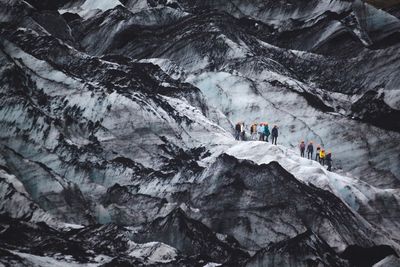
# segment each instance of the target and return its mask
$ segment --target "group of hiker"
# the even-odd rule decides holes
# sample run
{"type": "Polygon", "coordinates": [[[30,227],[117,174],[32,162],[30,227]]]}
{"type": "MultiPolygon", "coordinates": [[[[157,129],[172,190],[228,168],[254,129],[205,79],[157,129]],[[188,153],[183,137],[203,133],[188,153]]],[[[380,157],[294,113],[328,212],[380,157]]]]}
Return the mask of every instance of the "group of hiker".
{"type": "MultiPolygon", "coordinates": [[[[269,136],[271,136],[272,145],[273,144],[277,144],[278,133],[278,129],[277,125],[274,125],[270,132],[268,123],[255,123],[250,126],[250,135],[251,140],[255,141],[256,140],[262,141],[269,142],[269,136]]],[[[245,132],[245,126],[244,122],[240,122],[236,124],[235,129],[235,136],[236,140],[240,140],[245,141],[246,137],[245,132]]]]}
{"type": "MultiPolygon", "coordinates": [[[[324,166],[326,164],[328,168],[326,169],[331,172],[332,164],[332,155],[331,151],[326,152],[324,148],[323,148],[319,145],[317,145],[316,148],[315,161],[317,161],[322,165],[324,166]]],[[[309,159],[313,159],[314,151],[314,146],[312,141],[308,142],[307,148],[304,141],[301,141],[300,145],[299,145],[301,157],[305,157],[305,152],[307,152],[307,158],[309,159]]]]}
{"type": "MultiPolygon", "coordinates": [[[[264,122],[262,123],[253,123],[250,127],[250,136],[251,140],[256,141],[256,140],[268,142],[271,135],[272,144],[276,145],[278,136],[278,129],[277,125],[274,125],[270,132],[268,123],[264,122]]],[[[319,162],[323,166],[326,164],[328,168],[327,169],[331,172],[332,164],[332,155],[331,151],[326,152],[324,148],[317,144],[316,148],[315,161],[319,162]]],[[[300,145],[299,145],[301,157],[305,157],[305,152],[307,152],[307,158],[313,160],[314,152],[314,145],[311,140],[306,147],[305,141],[301,141],[300,145]]],[[[237,140],[246,141],[245,122],[238,122],[235,126],[235,139],[237,140]]]]}

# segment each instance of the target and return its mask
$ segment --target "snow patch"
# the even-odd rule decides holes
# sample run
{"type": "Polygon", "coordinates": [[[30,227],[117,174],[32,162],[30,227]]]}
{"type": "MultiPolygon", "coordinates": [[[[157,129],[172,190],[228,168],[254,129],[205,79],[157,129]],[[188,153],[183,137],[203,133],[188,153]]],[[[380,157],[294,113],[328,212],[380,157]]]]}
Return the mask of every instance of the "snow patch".
{"type": "Polygon", "coordinates": [[[84,18],[88,18],[92,16],[98,12],[98,11],[103,12],[116,7],[123,4],[120,1],[116,0],[86,0],[82,5],[69,7],[67,6],[60,9],[59,10],[60,14],[63,14],[67,12],[71,13],[75,13],[79,15],[84,18]]]}
{"type": "Polygon", "coordinates": [[[140,259],[144,261],[148,264],[167,263],[175,260],[178,254],[177,250],[170,246],[163,243],[157,242],[152,242],[141,244],[137,244],[130,241],[130,251],[129,256],[135,257],[140,259]]]}

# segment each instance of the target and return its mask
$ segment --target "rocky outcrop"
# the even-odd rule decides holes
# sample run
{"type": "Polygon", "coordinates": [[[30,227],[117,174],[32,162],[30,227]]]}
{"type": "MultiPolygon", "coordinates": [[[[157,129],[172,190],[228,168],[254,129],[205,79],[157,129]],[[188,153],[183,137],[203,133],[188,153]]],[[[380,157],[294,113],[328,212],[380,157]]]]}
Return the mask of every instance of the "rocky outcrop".
{"type": "Polygon", "coordinates": [[[266,248],[258,252],[247,262],[246,266],[272,266],[276,265],[283,266],[349,266],[347,262],[339,257],[339,255],[332,250],[325,242],[309,230],[291,239],[272,244],[266,248]]]}

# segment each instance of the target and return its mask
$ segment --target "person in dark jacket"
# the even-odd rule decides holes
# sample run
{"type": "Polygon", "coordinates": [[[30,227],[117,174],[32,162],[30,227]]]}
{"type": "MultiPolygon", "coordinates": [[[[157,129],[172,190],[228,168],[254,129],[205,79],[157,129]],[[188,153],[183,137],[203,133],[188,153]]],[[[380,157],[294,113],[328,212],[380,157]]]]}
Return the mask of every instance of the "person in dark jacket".
{"type": "Polygon", "coordinates": [[[240,122],[236,124],[235,127],[235,139],[238,140],[240,139],[241,128],[241,124],[240,122]]]}
{"type": "Polygon", "coordinates": [[[313,149],[314,151],[313,143],[314,142],[310,141],[307,147],[307,151],[308,159],[311,159],[312,161],[313,157],[313,149]]]}
{"type": "Polygon", "coordinates": [[[299,145],[301,157],[305,157],[305,147],[306,149],[304,141],[301,141],[300,146],[299,145]]]}
{"type": "Polygon", "coordinates": [[[276,146],[277,142],[278,132],[278,128],[275,124],[273,128],[271,131],[272,140],[272,144],[275,144],[276,146]]]}
{"type": "Polygon", "coordinates": [[[329,151],[326,156],[325,159],[328,169],[327,167],[328,172],[329,171],[331,171],[332,163],[332,155],[330,151],[329,151]]]}

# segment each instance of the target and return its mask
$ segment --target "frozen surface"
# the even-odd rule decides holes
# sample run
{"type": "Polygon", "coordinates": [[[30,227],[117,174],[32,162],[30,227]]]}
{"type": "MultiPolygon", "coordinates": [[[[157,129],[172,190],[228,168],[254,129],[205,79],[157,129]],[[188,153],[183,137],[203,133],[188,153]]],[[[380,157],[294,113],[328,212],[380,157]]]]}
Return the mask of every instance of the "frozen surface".
{"type": "Polygon", "coordinates": [[[80,15],[82,17],[89,17],[93,15],[95,11],[99,11],[103,12],[114,8],[119,5],[122,5],[120,1],[116,0],[86,0],[81,4],[74,4],[65,6],[58,11],[62,14],[68,12],[72,13],[76,13],[80,15]]]}
{"type": "MultiPolygon", "coordinates": [[[[66,3],[53,18],[25,3],[15,0],[0,3],[0,18],[9,25],[0,29],[0,214],[2,218],[0,234],[6,245],[0,246],[1,253],[23,265],[38,266],[86,266],[135,264],[217,266],[239,262],[242,266],[258,257],[265,266],[270,255],[285,262],[296,254],[297,261],[316,260],[327,255],[340,262],[339,253],[351,244],[366,246],[389,245],[399,253],[400,179],[400,134],[395,121],[387,122],[384,118],[394,118],[399,107],[399,43],[382,41],[398,30],[398,18],[363,3],[343,1],[311,1],[300,3],[285,1],[155,1],[137,0],[115,1],[75,1],[66,3]],[[252,122],[265,122],[279,126],[278,146],[256,141],[237,142],[233,137],[233,125],[244,120],[247,139],[252,122]],[[301,140],[319,145],[333,152],[333,173],[317,162],[299,157],[298,145],[301,140]],[[280,245],[289,258],[279,258],[280,245]],[[19,234],[8,240],[10,230],[19,234]],[[65,38],[56,32],[67,33],[65,38]]],[[[380,264],[392,264],[393,258],[386,258],[380,264]]]]}

